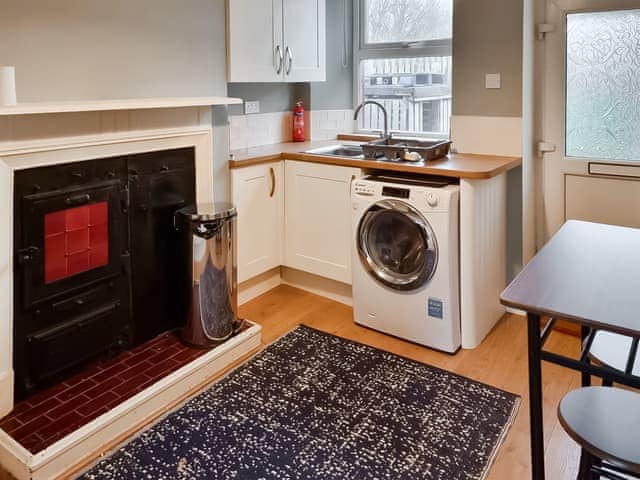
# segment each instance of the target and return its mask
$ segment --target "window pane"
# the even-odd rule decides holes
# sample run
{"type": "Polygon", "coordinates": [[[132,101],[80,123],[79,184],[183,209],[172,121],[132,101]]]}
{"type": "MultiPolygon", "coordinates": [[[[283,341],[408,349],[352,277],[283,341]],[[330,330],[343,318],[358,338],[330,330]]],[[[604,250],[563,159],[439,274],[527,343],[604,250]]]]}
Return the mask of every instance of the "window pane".
{"type": "MultiPolygon", "coordinates": [[[[434,133],[439,136],[448,136],[451,111],[451,56],[444,57],[429,57],[386,59],[373,59],[363,60],[360,65],[361,89],[364,100],[374,100],[384,105],[387,110],[389,118],[389,129],[393,131],[434,133]]],[[[360,114],[359,128],[366,130],[382,130],[384,125],[381,110],[368,104],[360,114]]]]}
{"type": "Polygon", "coordinates": [[[365,28],[365,39],[367,43],[409,42],[452,38],[452,0],[364,0],[365,28]]]}
{"type": "Polygon", "coordinates": [[[640,55],[640,10],[567,14],[566,156],[616,160],[640,160],[640,55]]]}

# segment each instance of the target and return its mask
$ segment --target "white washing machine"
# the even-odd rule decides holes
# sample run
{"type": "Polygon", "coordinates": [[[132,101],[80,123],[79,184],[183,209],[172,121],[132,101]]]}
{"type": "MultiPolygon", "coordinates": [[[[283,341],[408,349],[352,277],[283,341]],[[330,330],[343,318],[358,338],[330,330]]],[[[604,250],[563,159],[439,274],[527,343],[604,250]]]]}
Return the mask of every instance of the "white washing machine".
{"type": "Polygon", "coordinates": [[[461,346],[460,329],[459,284],[459,187],[440,180],[386,176],[371,176],[352,182],[352,192],[354,249],[352,257],[353,267],[353,297],[355,321],[361,325],[432,348],[453,353],[461,346]]]}

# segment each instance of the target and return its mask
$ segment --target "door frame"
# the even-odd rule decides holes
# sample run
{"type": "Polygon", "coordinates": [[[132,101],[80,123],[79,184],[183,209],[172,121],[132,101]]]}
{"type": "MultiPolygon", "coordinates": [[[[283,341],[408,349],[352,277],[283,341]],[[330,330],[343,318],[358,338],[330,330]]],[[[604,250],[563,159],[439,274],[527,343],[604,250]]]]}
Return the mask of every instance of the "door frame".
{"type": "Polygon", "coordinates": [[[632,9],[640,8],[640,0],[539,0],[538,3],[544,7],[538,24],[546,25],[546,33],[540,34],[537,25],[534,30],[537,37],[535,51],[535,81],[540,85],[535,90],[536,105],[539,111],[536,117],[537,125],[535,137],[552,151],[541,152],[539,148],[534,152],[538,159],[536,169],[536,245],[538,249],[553,235],[566,219],[565,175],[589,175],[588,162],[598,160],[565,156],[566,63],[566,15],[570,13],[632,9]]]}

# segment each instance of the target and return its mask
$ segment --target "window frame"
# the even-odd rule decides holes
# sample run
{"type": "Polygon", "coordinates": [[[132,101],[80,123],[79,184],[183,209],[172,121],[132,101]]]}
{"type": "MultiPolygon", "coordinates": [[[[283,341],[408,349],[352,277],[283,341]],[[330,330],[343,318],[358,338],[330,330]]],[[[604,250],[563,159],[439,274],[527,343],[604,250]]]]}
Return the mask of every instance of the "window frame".
{"type": "MultiPolygon", "coordinates": [[[[366,9],[364,5],[365,0],[353,0],[353,7],[353,106],[354,110],[363,100],[362,95],[362,87],[360,79],[360,69],[361,61],[371,59],[430,57],[452,56],[452,39],[441,39],[407,42],[367,43],[365,39],[365,13],[366,9]]],[[[411,137],[442,138],[442,134],[427,132],[393,131],[393,133],[411,137]]],[[[362,134],[379,134],[381,130],[370,130],[360,129],[356,123],[355,132],[362,134]]],[[[450,137],[449,131],[446,137],[450,137]]]]}

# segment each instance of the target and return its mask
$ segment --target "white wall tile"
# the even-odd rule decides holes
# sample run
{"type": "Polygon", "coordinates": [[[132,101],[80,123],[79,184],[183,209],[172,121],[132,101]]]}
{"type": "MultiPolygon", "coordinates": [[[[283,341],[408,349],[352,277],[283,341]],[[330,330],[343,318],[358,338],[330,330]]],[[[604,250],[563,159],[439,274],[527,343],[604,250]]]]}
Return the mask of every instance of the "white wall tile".
{"type": "MultiPolygon", "coordinates": [[[[230,144],[232,150],[292,141],[292,112],[286,111],[282,112],[247,115],[235,115],[230,117],[230,144]]],[[[353,120],[353,110],[319,110],[315,111],[306,111],[306,137],[312,140],[322,140],[335,139],[339,133],[352,132],[356,126],[353,120]]]]}

